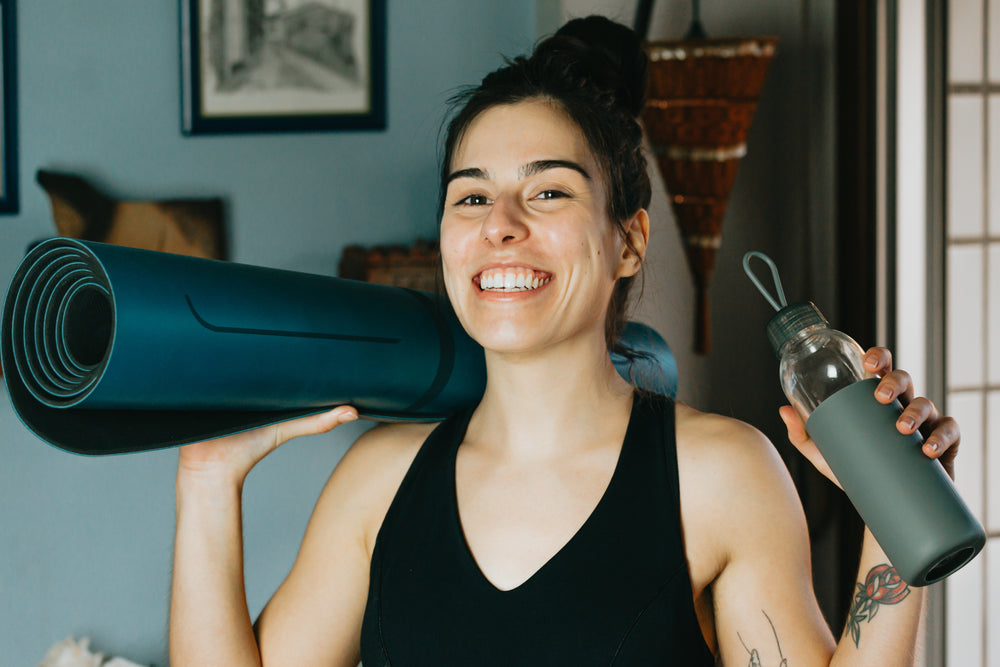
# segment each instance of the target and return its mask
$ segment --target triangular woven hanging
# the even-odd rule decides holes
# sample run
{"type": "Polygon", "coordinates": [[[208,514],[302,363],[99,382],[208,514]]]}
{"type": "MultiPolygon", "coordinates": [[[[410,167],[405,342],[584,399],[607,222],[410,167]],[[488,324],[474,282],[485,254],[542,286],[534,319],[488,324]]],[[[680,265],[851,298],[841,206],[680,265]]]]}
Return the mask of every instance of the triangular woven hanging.
{"type": "Polygon", "coordinates": [[[710,316],[707,292],[721,238],[722,223],[740,160],[746,153],[746,140],[769,64],[775,52],[777,38],[771,37],[725,39],[687,39],[680,41],[653,41],[646,44],[649,61],[649,89],[643,119],[646,133],[654,150],[683,239],[687,259],[695,282],[697,301],[695,332],[695,351],[705,355],[710,349],[710,316]]]}

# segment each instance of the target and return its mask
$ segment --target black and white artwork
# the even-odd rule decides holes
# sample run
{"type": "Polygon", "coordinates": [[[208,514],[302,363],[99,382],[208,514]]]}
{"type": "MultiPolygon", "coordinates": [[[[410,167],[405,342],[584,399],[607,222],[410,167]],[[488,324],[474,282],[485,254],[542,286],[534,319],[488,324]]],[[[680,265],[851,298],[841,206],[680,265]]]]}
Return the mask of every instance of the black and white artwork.
{"type": "Polygon", "coordinates": [[[221,132],[294,131],[376,128],[384,127],[384,22],[385,0],[181,0],[184,95],[184,131],[189,134],[221,132]]]}

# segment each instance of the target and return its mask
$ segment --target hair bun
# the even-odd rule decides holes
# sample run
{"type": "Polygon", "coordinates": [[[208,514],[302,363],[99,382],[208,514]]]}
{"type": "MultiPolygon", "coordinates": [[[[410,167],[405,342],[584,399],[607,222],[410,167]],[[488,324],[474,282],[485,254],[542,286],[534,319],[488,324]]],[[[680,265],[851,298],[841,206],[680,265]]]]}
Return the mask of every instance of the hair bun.
{"type": "Polygon", "coordinates": [[[591,68],[595,82],[613,92],[621,105],[627,109],[633,117],[638,117],[645,103],[647,79],[647,58],[638,35],[630,28],[600,15],[592,15],[587,17],[570,20],[556,32],[554,36],[539,46],[539,52],[547,42],[552,42],[551,47],[558,50],[573,50],[567,45],[575,43],[578,54],[584,65],[591,68]]]}

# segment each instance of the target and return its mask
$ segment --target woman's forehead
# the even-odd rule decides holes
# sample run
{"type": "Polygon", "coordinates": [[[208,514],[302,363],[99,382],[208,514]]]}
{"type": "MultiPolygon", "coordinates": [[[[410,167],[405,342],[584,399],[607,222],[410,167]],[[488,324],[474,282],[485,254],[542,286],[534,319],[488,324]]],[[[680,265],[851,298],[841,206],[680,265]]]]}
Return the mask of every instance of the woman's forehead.
{"type": "Polygon", "coordinates": [[[471,167],[487,168],[492,164],[499,168],[513,166],[519,168],[526,164],[539,160],[566,160],[590,167],[589,171],[596,171],[596,164],[582,131],[566,112],[552,103],[544,100],[532,100],[509,105],[498,105],[485,110],[470,123],[454,152],[451,171],[471,167]]]}

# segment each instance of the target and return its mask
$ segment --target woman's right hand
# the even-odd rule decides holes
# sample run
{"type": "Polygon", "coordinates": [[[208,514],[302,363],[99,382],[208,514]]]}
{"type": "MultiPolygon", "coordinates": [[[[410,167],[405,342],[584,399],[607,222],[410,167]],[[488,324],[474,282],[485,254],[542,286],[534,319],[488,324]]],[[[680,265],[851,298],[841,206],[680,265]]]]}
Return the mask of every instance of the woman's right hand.
{"type": "Polygon", "coordinates": [[[350,406],[339,406],[333,410],[211,440],[184,445],[179,448],[178,469],[178,482],[183,478],[201,478],[211,481],[241,485],[246,476],[257,463],[283,443],[295,437],[325,433],[342,424],[357,419],[357,410],[350,406]]]}

